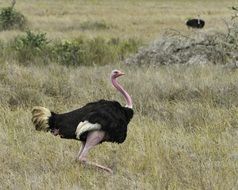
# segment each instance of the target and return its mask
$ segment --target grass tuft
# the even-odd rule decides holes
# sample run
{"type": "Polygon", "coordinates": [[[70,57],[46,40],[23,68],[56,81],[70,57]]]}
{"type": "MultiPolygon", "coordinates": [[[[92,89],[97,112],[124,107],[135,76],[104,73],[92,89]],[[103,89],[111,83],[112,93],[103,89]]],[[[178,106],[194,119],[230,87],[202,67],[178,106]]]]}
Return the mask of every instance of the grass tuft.
{"type": "Polygon", "coordinates": [[[112,27],[108,25],[108,23],[107,25],[105,21],[92,21],[94,22],[90,21],[86,21],[82,23],[81,22],[80,28],[83,30],[106,30],[111,28],[112,27]]]}

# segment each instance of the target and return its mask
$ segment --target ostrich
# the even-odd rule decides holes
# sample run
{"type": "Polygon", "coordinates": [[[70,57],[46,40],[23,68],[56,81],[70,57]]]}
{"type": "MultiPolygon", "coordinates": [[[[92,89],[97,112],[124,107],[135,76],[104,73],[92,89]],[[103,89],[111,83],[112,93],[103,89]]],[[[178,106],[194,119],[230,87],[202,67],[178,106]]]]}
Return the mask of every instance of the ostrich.
{"type": "Polygon", "coordinates": [[[189,29],[189,27],[194,28],[200,29],[204,27],[205,23],[205,21],[199,18],[195,19],[190,19],[186,21],[186,25],[188,26],[189,29]]]}
{"type": "Polygon", "coordinates": [[[55,113],[46,108],[38,106],[33,108],[32,113],[32,121],[34,125],[36,130],[48,132],[49,131],[56,136],[58,135],[62,138],[80,140],[82,144],[76,159],[82,163],[94,166],[98,168],[106,171],[110,173],[113,173],[111,169],[96,163],[88,161],[86,157],[90,149],[99,144],[103,142],[109,142],[122,143],[125,141],[127,134],[127,126],[133,116],[132,100],[128,93],[124,89],[117,81],[117,78],[125,74],[118,70],[113,70],[110,77],[112,84],[124,97],[126,102],[126,106],[124,107],[117,101],[100,100],[95,102],[89,103],[82,107],[73,111],[61,114],[55,113]]]}

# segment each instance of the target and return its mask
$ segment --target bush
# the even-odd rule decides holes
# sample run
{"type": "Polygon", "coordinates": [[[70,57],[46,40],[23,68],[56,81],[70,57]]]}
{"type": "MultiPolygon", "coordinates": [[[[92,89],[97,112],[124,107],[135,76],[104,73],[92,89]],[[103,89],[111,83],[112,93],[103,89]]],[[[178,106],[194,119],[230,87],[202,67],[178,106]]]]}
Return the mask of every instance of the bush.
{"type": "MultiPolygon", "coordinates": [[[[31,31],[27,31],[25,35],[16,37],[10,44],[5,44],[6,47],[2,46],[3,51],[2,52],[4,58],[9,57],[9,53],[10,54],[17,60],[22,63],[26,63],[31,62],[40,64],[40,62],[47,63],[50,61],[56,62],[65,65],[103,65],[116,62],[122,60],[131,53],[134,53],[138,48],[141,43],[139,40],[132,39],[126,40],[114,39],[108,40],[98,37],[92,39],[80,38],[75,39],[71,40],[59,41],[54,41],[50,42],[46,37],[46,33],[35,33],[31,31]]],[[[1,49],[1,42],[0,44],[0,51],[1,49]]]]}
{"type": "Polygon", "coordinates": [[[88,65],[99,64],[101,65],[106,64],[113,61],[114,57],[112,48],[105,40],[101,38],[87,39],[80,38],[72,41],[66,41],[57,43],[53,45],[53,49],[55,61],[66,65],[88,65]]]}
{"type": "Polygon", "coordinates": [[[87,54],[85,53],[86,51],[84,47],[84,42],[82,39],[78,39],[71,42],[72,41],[62,41],[54,43],[51,47],[52,51],[52,59],[59,63],[69,65],[85,64],[85,62],[87,54]]]}
{"type": "Polygon", "coordinates": [[[7,30],[18,29],[23,30],[26,26],[26,19],[24,15],[17,11],[12,7],[5,7],[7,8],[2,8],[0,14],[0,30],[7,30]]]}
{"type": "Polygon", "coordinates": [[[46,33],[35,33],[29,30],[28,30],[24,36],[20,36],[16,37],[12,44],[13,49],[15,50],[17,54],[17,58],[20,62],[33,61],[35,58],[40,57],[45,58],[45,54],[43,57],[43,54],[47,52],[47,47],[48,41],[46,37],[46,33]]]}
{"type": "Polygon", "coordinates": [[[103,65],[121,60],[131,53],[134,53],[138,48],[141,43],[137,40],[128,40],[122,41],[118,39],[112,39],[108,41],[102,38],[98,37],[93,39],[86,39],[80,38],[70,41],[58,42],[52,45],[53,59],[57,62],[67,65],[92,65],[96,64],[99,65],[103,65]]]}
{"type": "Polygon", "coordinates": [[[46,33],[35,33],[29,30],[27,31],[25,36],[19,36],[15,39],[16,43],[16,49],[19,50],[23,48],[37,49],[39,50],[44,48],[48,43],[48,41],[46,37],[46,33]]]}

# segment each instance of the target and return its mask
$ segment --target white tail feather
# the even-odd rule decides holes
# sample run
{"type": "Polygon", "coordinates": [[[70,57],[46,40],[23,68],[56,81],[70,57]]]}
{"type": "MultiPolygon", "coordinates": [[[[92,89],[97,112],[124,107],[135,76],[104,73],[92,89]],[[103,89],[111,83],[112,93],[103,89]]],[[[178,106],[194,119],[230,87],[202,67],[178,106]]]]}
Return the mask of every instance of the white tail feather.
{"type": "Polygon", "coordinates": [[[32,109],[32,121],[35,126],[36,130],[43,130],[43,131],[48,129],[49,127],[49,126],[48,122],[50,117],[51,117],[51,113],[50,110],[44,107],[37,106],[32,109]]]}
{"type": "Polygon", "coordinates": [[[101,125],[97,123],[95,124],[93,124],[87,121],[83,121],[85,122],[80,122],[78,126],[77,127],[75,134],[76,134],[76,138],[79,139],[80,139],[80,135],[84,133],[85,132],[94,130],[98,130],[101,129],[101,125]]]}

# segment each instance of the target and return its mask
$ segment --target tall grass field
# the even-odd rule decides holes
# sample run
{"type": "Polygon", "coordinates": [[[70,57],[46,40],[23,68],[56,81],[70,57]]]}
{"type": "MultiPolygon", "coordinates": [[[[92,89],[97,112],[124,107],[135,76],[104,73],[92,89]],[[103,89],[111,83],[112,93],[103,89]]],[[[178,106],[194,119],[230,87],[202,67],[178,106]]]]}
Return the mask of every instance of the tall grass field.
{"type": "MultiPolygon", "coordinates": [[[[37,1],[17,0],[14,9],[26,17],[25,28],[0,30],[0,189],[35,190],[67,189],[72,190],[104,189],[159,190],[234,190],[238,189],[238,73],[236,55],[231,50],[237,48],[235,34],[231,33],[229,26],[236,22],[236,18],[231,19],[236,12],[230,8],[237,5],[237,1],[230,0],[210,1],[180,0],[176,1],[114,0],[103,0],[37,1]],[[88,159],[109,167],[114,171],[113,175],[75,161],[76,156],[80,148],[80,141],[58,138],[49,133],[36,131],[31,121],[31,111],[33,106],[40,105],[58,113],[66,112],[79,108],[87,103],[101,99],[116,100],[124,104],[124,98],[112,87],[109,77],[112,69],[119,69],[127,73],[118,80],[132,97],[134,108],[134,116],[129,125],[127,139],[123,144],[102,143],[89,151],[88,159]],[[205,63],[198,59],[193,60],[193,64],[166,64],[167,57],[162,64],[155,65],[150,63],[156,60],[153,56],[145,59],[154,58],[151,62],[127,64],[127,61],[137,53],[136,61],[140,58],[140,49],[151,47],[157,39],[171,40],[163,36],[171,30],[185,39],[199,37],[205,34],[211,34],[220,39],[216,32],[223,33],[228,42],[216,40],[215,48],[224,47],[224,61],[220,64],[205,63]],[[203,30],[188,29],[185,24],[186,19],[199,16],[207,22],[203,30]]],[[[0,9],[11,6],[11,1],[1,0],[0,9]]],[[[209,48],[213,47],[208,38],[209,43],[202,41],[209,48]]],[[[184,48],[191,54],[191,48],[184,48]]],[[[217,59],[221,55],[211,55],[217,59]]],[[[175,54],[170,56],[176,61],[175,54]]],[[[188,55],[184,51],[182,55],[188,55]]]]}

